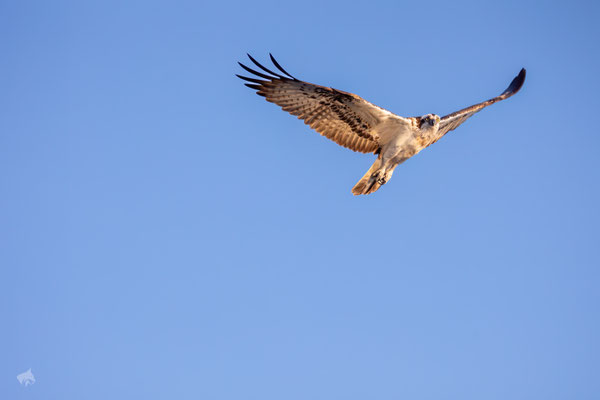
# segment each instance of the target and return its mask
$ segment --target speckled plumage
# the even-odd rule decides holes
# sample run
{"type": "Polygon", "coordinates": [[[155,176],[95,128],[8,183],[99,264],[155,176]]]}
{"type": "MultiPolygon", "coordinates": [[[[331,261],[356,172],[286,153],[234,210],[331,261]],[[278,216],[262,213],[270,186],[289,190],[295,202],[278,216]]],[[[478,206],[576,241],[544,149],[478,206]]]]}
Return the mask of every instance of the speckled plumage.
{"type": "Polygon", "coordinates": [[[285,111],[296,116],[322,135],[345,147],[358,152],[378,154],[378,158],[352,190],[355,195],[373,193],[390,179],[395,168],[400,164],[435,142],[451,130],[455,129],[467,119],[480,110],[498,101],[506,99],[519,91],[525,80],[524,68],[502,94],[494,98],[450,114],[442,118],[434,114],[430,114],[420,117],[405,118],[392,113],[369,102],[354,94],[298,80],[284,70],[271,54],[271,61],[281,73],[270,70],[248,55],[251,61],[265,73],[259,72],[239,63],[245,70],[262,79],[236,75],[247,82],[246,86],[256,90],[257,94],[278,105],[285,111]]]}

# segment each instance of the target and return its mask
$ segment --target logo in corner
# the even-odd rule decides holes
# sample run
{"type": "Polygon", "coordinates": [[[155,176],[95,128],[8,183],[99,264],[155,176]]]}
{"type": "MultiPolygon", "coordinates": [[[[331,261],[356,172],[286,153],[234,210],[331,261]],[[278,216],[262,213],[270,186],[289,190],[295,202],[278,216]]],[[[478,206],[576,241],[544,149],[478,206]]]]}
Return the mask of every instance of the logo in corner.
{"type": "Polygon", "coordinates": [[[26,386],[27,386],[36,382],[35,378],[31,371],[31,368],[26,371],[16,376],[20,384],[26,386]]]}

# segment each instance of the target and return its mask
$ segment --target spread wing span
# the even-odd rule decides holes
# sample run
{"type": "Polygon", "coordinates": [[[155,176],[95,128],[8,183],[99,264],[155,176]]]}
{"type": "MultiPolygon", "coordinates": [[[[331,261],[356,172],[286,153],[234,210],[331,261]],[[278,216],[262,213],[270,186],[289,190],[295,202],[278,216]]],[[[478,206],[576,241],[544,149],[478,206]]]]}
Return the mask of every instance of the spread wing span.
{"type": "Polygon", "coordinates": [[[526,74],[526,69],[521,69],[520,73],[516,76],[508,87],[503,93],[496,97],[445,116],[440,121],[439,132],[442,136],[450,131],[455,129],[470,117],[484,108],[499,101],[506,99],[517,93],[523,85],[526,74]]]}
{"type": "Polygon", "coordinates": [[[378,134],[373,128],[383,120],[393,114],[369,102],[354,94],[298,80],[283,69],[271,54],[270,59],[279,72],[275,72],[263,66],[248,54],[251,61],[264,72],[256,71],[239,62],[241,67],[256,77],[237,76],[242,79],[249,82],[245,85],[256,90],[258,95],[265,97],[267,101],[277,104],[285,111],[296,116],[322,135],[332,140],[342,146],[358,152],[369,153],[377,151],[380,146],[378,134]]]}

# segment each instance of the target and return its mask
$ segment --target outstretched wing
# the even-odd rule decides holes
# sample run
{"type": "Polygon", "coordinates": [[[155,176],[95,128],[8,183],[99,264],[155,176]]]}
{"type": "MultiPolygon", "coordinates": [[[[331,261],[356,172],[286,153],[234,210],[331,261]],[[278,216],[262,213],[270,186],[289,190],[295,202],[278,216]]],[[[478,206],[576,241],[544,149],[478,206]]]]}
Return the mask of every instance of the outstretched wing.
{"type": "Polygon", "coordinates": [[[262,65],[249,55],[251,61],[265,73],[254,70],[240,63],[241,67],[261,79],[236,75],[240,78],[249,82],[245,85],[256,90],[258,95],[265,97],[267,101],[275,103],[291,114],[296,116],[322,135],[351,150],[366,153],[375,152],[379,147],[379,137],[373,128],[383,120],[395,114],[374,105],[356,95],[331,88],[313,84],[299,80],[288,74],[270,54],[271,60],[275,66],[281,73],[273,72],[262,65]]]}
{"type": "Polygon", "coordinates": [[[526,70],[523,68],[517,76],[513,80],[506,90],[500,95],[491,99],[469,107],[445,116],[440,120],[439,133],[443,135],[450,131],[455,129],[473,115],[486,107],[497,102],[508,98],[517,93],[525,82],[526,70]]]}

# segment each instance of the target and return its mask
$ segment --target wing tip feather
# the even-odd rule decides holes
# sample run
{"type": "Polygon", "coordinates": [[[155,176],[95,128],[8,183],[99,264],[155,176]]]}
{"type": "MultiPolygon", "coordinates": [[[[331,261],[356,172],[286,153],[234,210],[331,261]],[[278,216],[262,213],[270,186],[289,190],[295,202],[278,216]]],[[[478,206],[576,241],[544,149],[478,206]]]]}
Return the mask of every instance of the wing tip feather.
{"type": "Polygon", "coordinates": [[[502,94],[502,96],[504,96],[509,97],[517,93],[522,87],[525,81],[526,75],[526,69],[522,68],[519,73],[512,81],[508,87],[502,94]]]}
{"type": "Polygon", "coordinates": [[[275,66],[277,68],[283,73],[290,78],[297,81],[299,80],[293,76],[286,71],[277,61],[271,53],[269,53],[270,58],[272,62],[275,66]]]}
{"type": "Polygon", "coordinates": [[[261,69],[266,72],[280,79],[289,79],[265,67],[256,60],[248,53],[247,54],[247,55],[252,62],[261,69]]]}
{"type": "MultiPolygon", "coordinates": [[[[261,64],[254,58],[248,53],[246,53],[251,62],[263,71],[273,76],[266,75],[266,74],[250,68],[240,62],[237,63],[245,70],[264,79],[271,80],[269,81],[280,80],[284,81],[290,79],[297,82],[301,82],[299,80],[287,72],[277,61],[271,53],[268,54],[274,66],[285,75],[282,75],[267,68],[261,64]]],[[[245,79],[240,76],[238,75],[240,78],[245,79]]]]}

